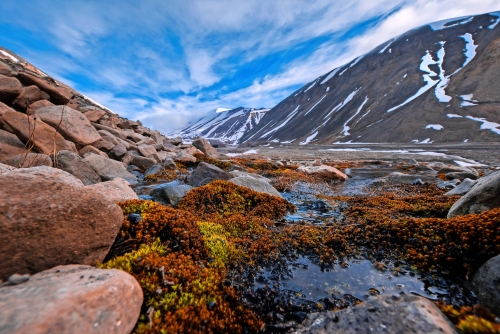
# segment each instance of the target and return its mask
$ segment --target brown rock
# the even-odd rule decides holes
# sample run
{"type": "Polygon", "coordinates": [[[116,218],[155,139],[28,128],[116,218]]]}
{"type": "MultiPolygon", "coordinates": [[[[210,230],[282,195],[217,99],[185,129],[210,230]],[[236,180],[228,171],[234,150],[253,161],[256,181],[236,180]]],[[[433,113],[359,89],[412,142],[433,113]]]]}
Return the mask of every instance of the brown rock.
{"type": "Polygon", "coordinates": [[[36,86],[34,85],[26,87],[23,87],[19,96],[14,100],[13,104],[23,110],[26,110],[33,103],[39,100],[42,100],[42,95],[40,89],[36,86]]]}
{"type": "Polygon", "coordinates": [[[169,159],[174,159],[177,155],[178,154],[173,152],[159,151],[157,154],[159,158],[160,161],[166,161],[164,160],[171,158],[169,159]]]}
{"type": "Polygon", "coordinates": [[[196,138],[192,143],[193,146],[202,152],[206,155],[212,158],[216,158],[220,155],[219,154],[211,145],[206,139],[202,138],[196,138]]]}
{"type": "Polygon", "coordinates": [[[337,169],[333,167],[325,165],[322,165],[318,166],[312,166],[310,167],[302,166],[298,168],[298,171],[303,172],[307,174],[323,174],[327,176],[332,179],[339,179],[344,181],[348,181],[348,176],[337,169]]]}
{"type": "Polygon", "coordinates": [[[114,147],[113,148],[110,152],[110,154],[114,157],[118,159],[122,157],[127,153],[127,149],[126,148],[123,144],[120,143],[114,147]]]}
{"type": "Polygon", "coordinates": [[[140,134],[136,133],[132,134],[131,134],[127,137],[129,138],[133,141],[137,143],[143,140],[147,139],[148,138],[140,134]]]}
{"type": "Polygon", "coordinates": [[[182,150],[182,151],[186,152],[186,153],[194,156],[196,154],[204,156],[205,155],[202,151],[195,147],[192,146],[187,148],[182,150]]]}
{"type": "Polygon", "coordinates": [[[145,139],[138,142],[136,142],[137,147],[138,146],[143,145],[154,145],[157,143],[154,141],[155,140],[149,137],[146,137],[145,139]]]}
{"type": "Polygon", "coordinates": [[[137,183],[137,179],[135,175],[129,173],[121,162],[113,160],[101,156],[99,155],[91,154],[86,156],[83,160],[88,163],[101,178],[102,181],[106,181],[111,180],[115,178],[122,178],[133,184],[137,183]]]}
{"type": "Polygon", "coordinates": [[[0,75],[3,75],[9,77],[15,77],[17,74],[17,72],[12,69],[9,65],[4,63],[0,61],[0,75]]]}
{"type": "Polygon", "coordinates": [[[115,145],[109,138],[101,138],[101,139],[93,143],[92,146],[96,147],[96,148],[105,152],[109,152],[115,145]]]}
{"type": "Polygon", "coordinates": [[[17,76],[21,82],[25,85],[35,85],[40,88],[40,90],[44,91],[50,96],[52,103],[63,105],[69,102],[72,97],[73,97],[73,93],[66,87],[60,86],[58,87],[51,85],[48,81],[25,72],[19,72],[17,76]]]}
{"type": "Polygon", "coordinates": [[[102,138],[97,131],[92,125],[89,120],[84,117],[82,113],[71,108],[63,106],[53,106],[51,107],[46,107],[36,110],[35,115],[39,116],[44,122],[55,128],[66,138],[80,145],[86,146],[102,138]]]}
{"type": "Polygon", "coordinates": [[[98,130],[99,135],[105,140],[110,142],[114,144],[112,145],[118,145],[119,141],[118,143],[117,137],[116,137],[108,131],[104,130],[98,130]]]}
{"type": "Polygon", "coordinates": [[[101,181],[100,177],[92,168],[92,167],[79,156],[73,152],[64,150],[58,152],[57,156],[57,160],[58,161],[54,160],[54,164],[56,168],[60,169],[74,176],[78,179],[85,185],[90,185],[102,182],[101,181]]]}
{"type": "Polygon", "coordinates": [[[104,110],[99,109],[95,109],[93,110],[89,110],[85,112],[84,111],[84,116],[91,122],[96,122],[100,120],[106,113],[104,110]]]}
{"type": "Polygon", "coordinates": [[[29,147],[33,144],[33,148],[40,153],[49,154],[53,153],[55,147],[56,151],[63,150],[72,150],[72,147],[69,146],[61,135],[53,128],[39,119],[36,115],[30,116],[14,111],[7,111],[1,118],[11,127],[18,138],[29,147]]]}
{"type": "Polygon", "coordinates": [[[76,147],[75,143],[74,143],[70,141],[66,140],[67,145],[71,147],[71,151],[75,153],[76,154],[78,154],[78,149],[76,147]]]}
{"type": "Polygon", "coordinates": [[[61,170],[48,167],[34,167],[17,169],[0,175],[0,246],[0,279],[5,279],[13,273],[23,274],[28,273],[33,274],[63,264],[94,264],[97,260],[102,261],[109,250],[123,222],[123,214],[119,207],[94,190],[85,188],[80,180],[61,170]]]}
{"type": "Polygon", "coordinates": [[[127,165],[130,165],[134,157],[139,155],[139,152],[135,150],[131,150],[127,151],[123,158],[120,160],[127,165]]]}
{"type": "Polygon", "coordinates": [[[2,116],[5,112],[10,111],[15,111],[15,110],[5,104],[1,102],[0,103],[0,116],[2,116]]]}
{"type": "Polygon", "coordinates": [[[129,182],[121,178],[116,178],[112,180],[91,185],[87,186],[86,188],[92,189],[99,193],[103,195],[109,200],[116,203],[125,201],[129,200],[138,199],[137,195],[132,189],[129,182]]]}
{"type": "Polygon", "coordinates": [[[36,110],[43,108],[43,107],[54,106],[54,104],[49,101],[42,99],[43,100],[39,100],[31,104],[30,105],[26,111],[26,114],[31,115],[35,114],[36,110]]]}
{"type": "Polygon", "coordinates": [[[13,286],[7,286],[0,288],[0,308],[2,312],[0,319],[0,327],[4,333],[20,334],[64,333],[128,334],[133,330],[139,316],[143,300],[143,295],[140,285],[131,275],[123,271],[115,269],[99,269],[94,267],[78,265],[66,265],[53,268],[39,273],[30,277],[29,281],[13,286]]]}
{"type": "Polygon", "coordinates": [[[105,130],[114,135],[114,136],[124,140],[128,139],[126,135],[122,133],[122,131],[114,129],[104,125],[96,123],[92,123],[93,126],[98,130],[105,130]]]}
{"type": "Polygon", "coordinates": [[[137,155],[133,155],[131,160],[129,164],[131,164],[136,166],[145,171],[157,163],[156,159],[154,159],[137,155]]]}
{"type": "Polygon", "coordinates": [[[90,145],[84,147],[80,150],[79,151],[79,155],[83,158],[84,158],[89,154],[95,154],[100,155],[106,157],[108,157],[105,153],[90,145]]]}
{"type": "Polygon", "coordinates": [[[181,149],[175,157],[174,160],[178,162],[187,163],[194,163],[198,160],[196,158],[182,150],[181,149]]]}
{"type": "Polygon", "coordinates": [[[13,77],[8,77],[0,74],[0,101],[5,103],[9,105],[15,100],[17,96],[21,93],[22,87],[21,83],[17,79],[13,77]]]}
{"type": "Polygon", "coordinates": [[[138,149],[141,154],[146,157],[149,157],[155,154],[156,153],[156,149],[151,145],[138,145],[138,149]]]}
{"type": "Polygon", "coordinates": [[[132,129],[134,127],[140,126],[137,123],[129,120],[125,120],[117,125],[119,128],[124,129],[132,129]]]}
{"type": "Polygon", "coordinates": [[[25,168],[41,166],[45,166],[52,167],[52,161],[49,156],[45,154],[33,153],[24,153],[17,155],[11,156],[3,160],[5,164],[19,168],[25,168]]]}
{"type": "Polygon", "coordinates": [[[16,135],[6,131],[0,129],[0,161],[2,161],[8,157],[13,156],[24,153],[27,151],[24,144],[22,143],[16,135]]]}

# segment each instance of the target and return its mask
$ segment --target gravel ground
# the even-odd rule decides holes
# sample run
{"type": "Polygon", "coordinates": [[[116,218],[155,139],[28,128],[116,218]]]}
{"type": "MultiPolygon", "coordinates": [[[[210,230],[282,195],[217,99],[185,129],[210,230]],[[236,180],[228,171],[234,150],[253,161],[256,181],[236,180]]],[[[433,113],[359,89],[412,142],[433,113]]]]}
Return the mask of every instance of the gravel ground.
{"type": "Polygon", "coordinates": [[[248,146],[217,148],[219,152],[227,154],[242,154],[240,157],[303,160],[325,159],[335,161],[381,160],[385,161],[406,160],[414,159],[419,162],[430,162],[439,161],[445,163],[455,163],[459,161],[463,163],[482,164],[492,167],[500,167],[500,143],[476,143],[408,145],[396,144],[357,144],[321,145],[294,146],[284,144],[272,143],[268,146],[248,146]],[[249,151],[258,151],[254,153],[244,153],[249,151]]]}

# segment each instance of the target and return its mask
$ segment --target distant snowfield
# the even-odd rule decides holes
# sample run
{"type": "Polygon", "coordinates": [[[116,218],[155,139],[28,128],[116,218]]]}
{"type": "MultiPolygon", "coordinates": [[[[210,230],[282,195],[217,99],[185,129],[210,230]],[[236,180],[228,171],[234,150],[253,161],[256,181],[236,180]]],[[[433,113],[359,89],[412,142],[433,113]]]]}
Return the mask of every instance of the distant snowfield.
{"type": "Polygon", "coordinates": [[[2,50],[0,50],[0,53],[5,56],[9,58],[14,62],[18,63],[19,61],[20,60],[16,58],[10,54],[2,50]]]}
{"type": "MultiPolygon", "coordinates": [[[[227,153],[226,155],[230,157],[234,157],[243,155],[247,155],[254,154],[258,153],[258,149],[253,149],[246,151],[242,153],[227,153]]],[[[269,148],[271,148],[270,146],[269,148]]]]}
{"type": "Polygon", "coordinates": [[[438,124],[430,124],[426,126],[425,129],[427,129],[442,130],[444,127],[442,125],[438,124]]]}
{"type": "Polygon", "coordinates": [[[471,167],[483,167],[488,165],[482,164],[473,160],[454,155],[448,155],[444,153],[428,151],[418,150],[374,150],[367,148],[340,149],[335,148],[320,150],[323,151],[334,151],[355,152],[364,152],[383,153],[404,154],[408,154],[430,156],[434,156],[438,157],[447,158],[454,161],[457,165],[471,167]]]}

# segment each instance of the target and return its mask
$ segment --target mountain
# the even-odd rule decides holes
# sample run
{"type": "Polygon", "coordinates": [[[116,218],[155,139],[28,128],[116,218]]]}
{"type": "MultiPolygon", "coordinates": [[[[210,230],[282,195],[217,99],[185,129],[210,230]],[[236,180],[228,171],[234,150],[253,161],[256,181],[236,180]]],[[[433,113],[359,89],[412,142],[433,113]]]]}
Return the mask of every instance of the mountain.
{"type": "MultiPolygon", "coordinates": [[[[350,142],[367,142],[426,143],[431,142],[500,141],[500,12],[447,20],[426,25],[407,32],[386,42],[367,53],[303,86],[265,114],[260,121],[242,135],[238,142],[283,142],[295,144],[350,142]]],[[[214,138],[219,132],[213,131],[208,134],[214,138]]]]}
{"type": "Polygon", "coordinates": [[[226,143],[237,143],[243,135],[258,125],[264,116],[270,109],[263,108],[259,109],[239,107],[231,110],[220,108],[211,111],[208,115],[189,125],[185,128],[169,135],[174,136],[180,136],[187,139],[192,139],[197,136],[200,136],[209,139],[217,139],[226,143]]]}

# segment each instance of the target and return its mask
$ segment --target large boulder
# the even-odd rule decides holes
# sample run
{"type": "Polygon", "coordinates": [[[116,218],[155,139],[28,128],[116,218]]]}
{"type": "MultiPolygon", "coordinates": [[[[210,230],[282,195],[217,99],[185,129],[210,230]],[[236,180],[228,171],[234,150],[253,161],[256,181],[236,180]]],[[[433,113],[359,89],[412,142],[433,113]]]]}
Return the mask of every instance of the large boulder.
{"type": "Polygon", "coordinates": [[[0,264],[0,279],[4,279],[13,274],[33,274],[59,265],[70,264],[93,264],[104,259],[114,241],[123,221],[122,211],[117,205],[95,190],[84,187],[81,181],[70,174],[58,169],[47,167],[34,167],[17,169],[0,175],[0,264]]]}
{"type": "Polygon", "coordinates": [[[89,145],[87,145],[78,151],[79,155],[83,158],[90,154],[95,154],[100,155],[104,157],[108,157],[109,156],[105,153],[99,150],[93,146],[89,145]]]}
{"type": "Polygon", "coordinates": [[[0,74],[0,101],[8,105],[12,103],[22,91],[22,86],[18,79],[13,77],[9,77],[0,74]]]}
{"type": "Polygon", "coordinates": [[[219,154],[206,139],[202,138],[196,138],[192,143],[193,146],[198,149],[206,155],[212,158],[218,158],[219,154]]]}
{"type": "Polygon", "coordinates": [[[19,96],[14,100],[13,104],[19,108],[23,110],[25,110],[33,103],[39,100],[43,99],[42,93],[38,87],[34,85],[26,87],[23,87],[19,96]]]}
{"type": "Polygon", "coordinates": [[[55,148],[56,151],[63,150],[74,150],[59,133],[54,128],[40,120],[36,115],[31,116],[18,112],[12,111],[8,111],[3,114],[2,118],[13,130],[16,135],[21,141],[29,146],[33,146],[34,149],[40,153],[49,154],[53,153],[55,148]]]}
{"type": "Polygon", "coordinates": [[[9,157],[25,153],[27,150],[25,146],[19,139],[16,135],[6,131],[0,129],[0,162],[9,157]]]}
{"type": "Polygon", "coordinates": [[[88,189],[92,189],[101,194],[109,200],[116,203],[125,201],[129,200],[138,199],[137,195],[132,189],[129,182],[121,178],[116,178],[112,180],[91,185],[86,187],[88,189]]]}
{"type": "Polygon", "coordinates": [[[246,187],[258,192],[261,192],[276,196],[281,197],[281,194],[272,186],[268,182],[249,176],[237,176],[229,181],[241,186],[246,187]]]}
{"type": "Polygon", "coordinates": [[[150,157],[156,154],[156,150],[154,146],[150,145],[138,145],[138,149],[141,154],[146,157],[150,157]]]}
{"type": "Polygon", "coordinates": [[[354,307],[336,311],[329,311],[325,313],[311,313],[294,333],[300,334],[305,333],[311,334],[336,333],[350,334],[365,333],[386,333],[390,334],[409,333],[448,334],[456,333],[453,326],[433,303],[425,298],[412,295],[396,295],[392,296],[382,295],[364,302],[354,307]]]}
{"type": "Polygon", "coordinates": [[[479,177],[477,172],[465,171],[467,172],[450,172],[445,174],[445,176],[448,180],[459,179],[465,179],[467,178],[473,180],[477,180],[479,177]]]}
{"type": "Polygon", "coordinates": [[[101,333],[129,334],[133,329],[139,316],[143,300],[142,289],[136,280],[129,274],[123,271],[115,269],[99,269],[94,267],[78,265],[58,266],[31,276],[29,280],[18,285],[0,287],[0,308],[2,312],[0,319],[0,332],[5,333],[19,334],[24,333],[36,334],[49,333],[101,333]]]}
{"type": "Polygon", "coordinates": [[[49,156],[45,154],[33,153],[28,153],[24,153],[8,157],[8,158],[4,159],[4,163],[18,168],[24,168],[40,166],[45,166],[52,167],[52,161],[49,156]]]}
{"type": "Polygon", "coordinates": [[[102,138],[86,117],[82,115],[82,113],[66,106],[53,106],[51,107],[46,107],[36,110],[35,115],[39,116],[44,122],[55,128],[66,138],[82,146],[88,145],[102,138]]]}
{"type": "Polygon", "coordinates": [[[43,107],[54,106],[54,104],[49,101],[45,100],[39,100],[31,104],[30,105],[26,111],[26,114],[31,115],[35,114],[36,110],[43,108],[43,107]]]}
{"type": "Polygon", "coordinates": [[[73,152],[64,150],[63,151],[59,151],[54,162],[56,165],[55,167],[65,171],[76,177],[78,179],[85,185],[89,185],[94,184],[101,182],[100,176],[95,172],[93,168],[78,155],[73,152]]]}
{"type": "Polygon", "coordinates": [[[201,161],[193,172],[187,179],[188,184],[195,187],[202,186],[211,182],[215,180],[229,180],[235,177],[233,175],[211,164],[206,163],[201,161]]]}
{"type": "Polygon", "coordinates": [[[500,171],[488,175],[478,180],[476,184],[462,197],[456,202],[452,206],[448,213],[448,218],[449,218],[461,215],[465,215],[473,213],[478,213],[498,207],[500,207],[500,171]]]}
{"type": "Polygon", "coordinates": [[[91,154],[86,156],[83,160],[89,164],[100,177],[102,181],[107,181],[111,180],[115,178],[122,178],[133,184],[137,184],[137,177],[126,170],[125,166],[121,162],[117,161],[95,154],[91,154]]]}
{"type": "Polygon", "coordinates": [[[478,176],[478,174],[477,170],[470,168],[458,166],[452,166],[448,165],[443,167],[438,170],[438,174],[458,173],[465,173],[472,174],[476,176],[478,176]]]}
{"type": "Polygon", "coordinates": [[[134,165],[138,167],[142,170],[147,170],[153,166],[157,163],[155,159],[145,157],[137,155],[132,155],[131,159],[130,164],[134,165]]]}
{"type": "Polygon", "coordinates": [[[156,187],[151,191],[150,195],[153,199],[153,200],[165,205],[169,205],[176,206],[182,199],[192,188],[191,186],[183,184],[179,184],[175,182],[160,185],[156,187]]]}
{"type": "Polygon", "coordinates": [[[492,312],[499,316],[500,316],[500,255],[497,255],[481,266],[474,275],[472,281],[472,286],[476,293],[480,304],[485,306],[492,312]]]}
{"type": "Polygon", "coordinates": [[[52,85],[47,81],[34,75],[24,72],[19,72],[18,77],[21,82],[25,85],[34,85],[39,86],[40,90],[45,91],[49,95],[52,102],[56,104],[64,105],[64,104],[68,103],[73,96],[71,90],[66,87],[59,85],[61,86],[56,87],[52,85]]]}
{"type": "Polygon", "coordinates": [[[323,175],[327,176],[332,179],[339,179],[344,181],[348,181],[348,176],[339,170],[333,167],[326,165],[321,165],[319,166],[302,166],[298,168],[298,171],[303,172],[307,174],[319,175],[323,175]]]}

